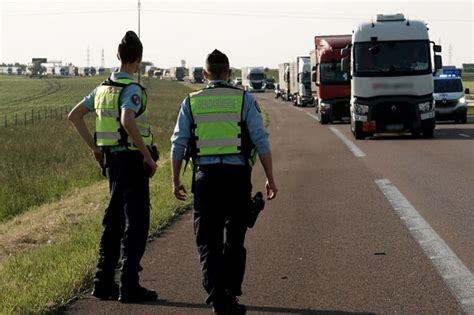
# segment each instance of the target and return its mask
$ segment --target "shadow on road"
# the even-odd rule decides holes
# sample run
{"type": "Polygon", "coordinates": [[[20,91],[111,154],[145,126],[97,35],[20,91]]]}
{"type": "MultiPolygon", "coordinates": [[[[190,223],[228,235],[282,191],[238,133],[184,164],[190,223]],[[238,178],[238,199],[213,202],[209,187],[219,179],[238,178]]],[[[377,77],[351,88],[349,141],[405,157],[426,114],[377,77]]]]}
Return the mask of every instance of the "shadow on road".
{"type": "MultiPolygon", "coordinates": [[[[257,306],[251,306],[247,305],[248,311],[257,312],[269,313],[276,314],[296,314],[309,315],[313,314],[322,315],[338,315],[361,314],[376,314],[374,313],[350,312],[338,311],[320,310],[304,309],[300,309],[281,307],[257,306]]],[[[152,304],[163,306],[173,307],[180,308],[192,309],[209,309],[210,307],[205,304],[191,303],[170,301],[166,300],[158,300],[152,304]]]]}

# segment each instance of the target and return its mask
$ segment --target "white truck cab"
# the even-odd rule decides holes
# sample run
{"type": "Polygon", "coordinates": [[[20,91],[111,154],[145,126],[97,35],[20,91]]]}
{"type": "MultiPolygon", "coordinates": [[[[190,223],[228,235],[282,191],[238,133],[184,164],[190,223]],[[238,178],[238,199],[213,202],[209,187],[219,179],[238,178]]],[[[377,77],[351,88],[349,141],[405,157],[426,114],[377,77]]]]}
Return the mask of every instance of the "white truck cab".
{"type": "Polygon", "coordinates": [[[342,51],[344,56],[350,53],[350,57],[343,58],[342,69],[351,73],[351,102],[350,106],[351,122],[351,129],[356,139],[363,139],[378,133],[395,132],[411,132],[414,136],[422,135],[427,138],[432,137],[435,127],[435,114],[433,94],[433,75],[436,69],[441,69],[442,65],[441,56],[435,53],[441,52],[441,47],[430,41],[426,24],[421,21],[406,19],[403,14],[394,14],[390,15],[377,15],[376,19],[370,20],[357,26],[353,32],[351,45],[342,51]]]}
{"type": "Polygon", "coordinates": [[[465,124],[467,121],[467,104],[465,94],[469,94],[469,89],[464,90],[462,80],[459,76],[441,74],[440,76],[434,77],[434,94],[436,113],[436,120],[453,120],[457,123],[461,123],[465,124]]]}

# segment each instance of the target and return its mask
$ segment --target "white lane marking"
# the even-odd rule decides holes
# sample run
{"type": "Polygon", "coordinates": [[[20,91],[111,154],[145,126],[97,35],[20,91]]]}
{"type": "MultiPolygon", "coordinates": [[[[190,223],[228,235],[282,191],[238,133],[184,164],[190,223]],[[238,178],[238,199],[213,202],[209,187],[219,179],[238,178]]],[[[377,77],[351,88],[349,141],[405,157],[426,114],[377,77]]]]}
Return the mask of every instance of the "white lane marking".
{"type": "Polygon", "coordinates": [[[292,105],[289,105],[290,108],[300,111],[304,111],[300,108],[296,107],[292,105]]]}
{"type": "Polygon", "coordinates": [[[355,144],[344,135],[335,127],[329,127],[329,128],[349,149],[356,157],[365,157],[366,155],[362,150],[358,148],[355,144]]]}
{"type": "Polygon", "coordinates": [[[470,138],[470,136],[465,134],[460,133],[459,136],[465,137],[466,138],[470,138]]]}
{"type": "Polygon", "coordinates": [[[392,183],[387,179],[380,179],[374,181],[386,197],[396,213],[403,222],[431,262],[462,307],[466,314],[474,314],[474,276],[470,271],[437,233],[433,229],[430,225],[419,213],[414,207],[392,183]]]}
{"type": "Polygon", "coordinates": [[[319,117],[309,112],[306,112],[307,115],[316,120],[319,121],[319,117]]]}

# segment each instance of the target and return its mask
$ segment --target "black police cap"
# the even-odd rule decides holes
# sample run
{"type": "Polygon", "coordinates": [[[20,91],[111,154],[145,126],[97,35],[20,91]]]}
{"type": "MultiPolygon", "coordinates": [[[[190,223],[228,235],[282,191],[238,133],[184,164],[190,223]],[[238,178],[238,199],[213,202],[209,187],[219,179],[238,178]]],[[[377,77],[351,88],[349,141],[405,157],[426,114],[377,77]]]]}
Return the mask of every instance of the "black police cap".
{"type": "Polygon", "coordinates": [[[215,49],[214,51],[207,55],[206,62],[208,64],[224,64],[229,65],[229,61],[227,56],[219,50],[215,49]]]}

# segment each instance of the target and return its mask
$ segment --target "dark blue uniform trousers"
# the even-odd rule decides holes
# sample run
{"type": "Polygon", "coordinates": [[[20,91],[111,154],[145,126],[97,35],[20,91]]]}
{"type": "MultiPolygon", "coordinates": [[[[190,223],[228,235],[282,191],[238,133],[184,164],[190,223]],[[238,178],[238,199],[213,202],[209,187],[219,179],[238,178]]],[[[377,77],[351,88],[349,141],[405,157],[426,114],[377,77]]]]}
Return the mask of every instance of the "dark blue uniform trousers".
{"type": "Polygon", "coordinates": [[[251,199],[251,167],[223,164],[199,166],[195,175],[194,188],[194,224],[196,240],[203,274],[203,285],[208,295],[205,303],[218,302],[226,298],[228,294],[235,296],[242,295],[241,288],[244,276],[246,260],[246,251],[244,244],[251,199]]]}
{"type": "Polygon", "coordinates": [[[138,274],[141,270],[140,261],[144,253],[148,235],[150,216],[149,183],[149,177],[143,163],[143,155],[138,151],[125,151],[105,154],[105,161],[106,173],[109,181],[110,201],[103,219],[103,233],[100,241],[99,258],[94,281],[109,284],[114,281],[115,269],[122,255],[121,280],[122,286],[133,287],[138,286],[139,278],[138,274]]]}

